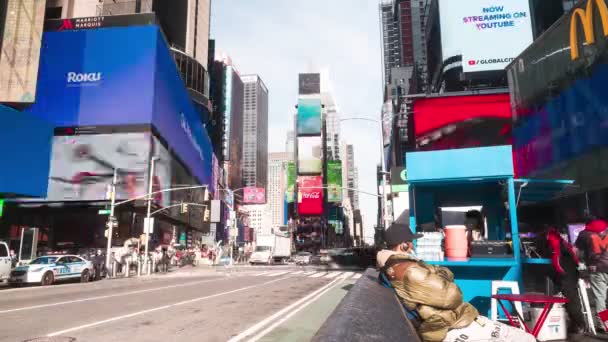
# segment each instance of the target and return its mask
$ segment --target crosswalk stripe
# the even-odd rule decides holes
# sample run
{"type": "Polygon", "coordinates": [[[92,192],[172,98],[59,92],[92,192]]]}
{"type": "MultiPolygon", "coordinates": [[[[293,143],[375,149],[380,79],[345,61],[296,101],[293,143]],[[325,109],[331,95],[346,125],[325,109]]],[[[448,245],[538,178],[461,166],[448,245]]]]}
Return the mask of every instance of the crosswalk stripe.
{"type": "Polygon", "coordinates": [[[332,273],[328,273],[324,278],[334,278],[343,273],[341,272],[330,272],[332,273]]]}
{"type": "Polygon", "coordinates": [[[291,272],[288,271],[284,271],[286,272],[282,272],[274,273],[266,275],[268,277],[277,277],[291,272]]]}
{"type": "Polygon", "coordinates": [[[302,275],[304,275],[308,276],[313,274],[317,272],[315,271],[308,271],[310,272],[306,272],[302,275]]]}
{"type": "Polygon", "coordinates": [[[354,272],[345,272],[341,277],[341,278],[346,279],[347,279],[354,275],[354,272]]]}
{"type": "Polygon", "coordinates": [[[363,275],[360,273],[355,274],[352,278],[353,279],[358,279],[363,275]]]}
{"type": "Polygon", "coordinates": [[[309,276],[310,277],[316,278],[321,277],[327,273],[325,272],[316,272],[316,273],[309,276]]]}
{"type": "Polygon", "coordinates": [[[304,273],[304,271],[299,271],[291,273],[293,275],[298,275],[304,273]]]}
{"type": "Polygon", "coordinates": [[[260,273],[254,275],[259,276],[261,276],[266,275],[270,273],[272,272],[270,272],[266,271],[268,272],[264,272],[260,273]]]}

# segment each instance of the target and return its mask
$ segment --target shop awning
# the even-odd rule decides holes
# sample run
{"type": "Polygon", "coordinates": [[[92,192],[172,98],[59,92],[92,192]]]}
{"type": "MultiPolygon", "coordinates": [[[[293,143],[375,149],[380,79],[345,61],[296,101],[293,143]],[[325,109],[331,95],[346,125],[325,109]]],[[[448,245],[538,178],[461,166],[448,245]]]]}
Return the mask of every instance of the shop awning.
{"type": "Polygon", "coordinates": [[[521,204],[529,204],[539,202],[549,201],[559,197],[566,192],[568,188],[576,187],[573,180],[554,180],[532,179],[515,179],[514,181],[516,196],[516,202],[518,206],[521,204]]]}

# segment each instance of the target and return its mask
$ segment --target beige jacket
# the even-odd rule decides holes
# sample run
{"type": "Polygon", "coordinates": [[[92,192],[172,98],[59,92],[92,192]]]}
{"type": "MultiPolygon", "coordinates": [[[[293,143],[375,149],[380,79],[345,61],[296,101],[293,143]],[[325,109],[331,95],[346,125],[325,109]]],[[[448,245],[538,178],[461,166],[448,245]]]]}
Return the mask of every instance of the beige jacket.
{"type": "Polygon", "coordinates": [[[427,264],[407,254],[394,252],[389,250],[379,251],[377,258],[379,267],[384,270],[401,301],[411,310],[417,310],[423,323],[418,327],[418,332],[424,341],[443,341],[449,330],[467,327],[476,319],[479,313],[473,306],[463,301],[462,292],[454,282],[454,277],[452,272],[446,268],[427,264]]]}

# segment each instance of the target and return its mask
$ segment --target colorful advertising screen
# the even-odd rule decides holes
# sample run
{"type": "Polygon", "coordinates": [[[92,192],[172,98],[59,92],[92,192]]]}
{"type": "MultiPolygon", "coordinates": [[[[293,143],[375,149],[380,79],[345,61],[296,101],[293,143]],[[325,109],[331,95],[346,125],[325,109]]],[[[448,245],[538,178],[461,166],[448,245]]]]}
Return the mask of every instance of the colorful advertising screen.
{"type": "Polygon", "coordinates": [[[287,167],[286,171],[287,173],[286,177],[287,181],[286,198],[287,203],[293,203],[295,200],[295,191],[296,175],[296,171],[295,164],[292,160],[287,163],[287,167]]]}
{"type": "Polygon", "coordinates": [[[322,170],[322,141],[320,136],[318,137],[298,137],[298,174],[320,174],[322,170]]]}
{"type": "Polygon", "coordinates": [[[510,103],[508,94],[495,94],[491,95],[451,96],[418,99],[413,103],[414,113],[414,127],[416,142],[421,150],[433,150],[474,147],[491,146],[510,144],[512,140],[512,124],[510,103]]]}
{"type": "Polygon", "coordinates": [[[342,196],[343,192],[342,185],[342,162],[338,160],[339,161],[327,161],[327,187],[328,185],[327,194],[327,202],[338,203],[342,202],[342,196]]]}
{"type": "Polygon", "coordinates": [[[442,52],[444,62],[452,57],[461,55],[463,72],[472,72],[502,70],[527,47],[533,42],[533,36],[529,0],[495,0],[490,2],[486,0],[468,0],[464,1],[440,0],[439,5],[440,17],[442,52]]]}
{"type": "MultiPolygon", "coordinates": [[[[106,199],[106,191],[112,183],[114,169],[117,169],[117,199],[128,199],[147,194],[148,185],[150,156],[156,157],[153,181],[153,190],[171,188],[171,158],[169,152],[155,137],[151,138],[150,133],[125,133],[123,134],[98,134],[92,135],[58,136],[54,137],[53,142],[47,201],[97,201],[106,199]]],[[[154,195],[157,204],[165,206],[170,204],[168,193],[154,195]]]]}
{"type": "Polygon", "coordinates": [[[300,176],[298,179],[298,211],[299,215],[310,216],[319,215],[323,215],[323,201],[322,176],[300,176]]]}
{"type": "Polygon", "coordinates": [[[266,203],[265,194],[265,189],[263,188],[251,187],[248,187],[244,188],[243,193],[244,203],[249,204],[262,204],[266,203]]]}
{"type": "Polygon", "coordinates": [[[45,11],[45,1],[33,0],[9,0],[0,2],[0,29],[0,36],[0,102],[15,103],[32,103],[35,99],[39,64],[42,33],[45,11]]]}
{"type": "Polygon", "coordinates": [[[298,102],[297,127],[298,135],[321,135],[321,98],[300,98],[298,102]]]}

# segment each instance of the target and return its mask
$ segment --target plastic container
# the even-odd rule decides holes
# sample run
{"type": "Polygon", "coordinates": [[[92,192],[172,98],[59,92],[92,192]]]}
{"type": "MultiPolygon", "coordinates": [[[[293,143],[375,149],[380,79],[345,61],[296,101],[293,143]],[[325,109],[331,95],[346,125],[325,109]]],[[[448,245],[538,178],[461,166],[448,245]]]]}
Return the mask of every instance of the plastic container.
{"type": "MultiPolygon", "coordinates": [[[[557,305],[555,305],[549,313],[538,335],[537,340],[540,341],[544,341],[567,340],[567,336],[566,313],[565,308],[557,305]]],[[[529,326],[535,326],[543,310],[542,308],[531,308],[529,307],[524,310],[529,312],[531,320],[529,326]]]]}
{"type": "Polygon", "coordinates": [[[464,261],[468,260],[468,244],[466,234],[466,227],[463,225],[449,225],[445,227],[445,254],[448,260],[459,261],[464,261]]]}

